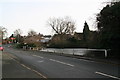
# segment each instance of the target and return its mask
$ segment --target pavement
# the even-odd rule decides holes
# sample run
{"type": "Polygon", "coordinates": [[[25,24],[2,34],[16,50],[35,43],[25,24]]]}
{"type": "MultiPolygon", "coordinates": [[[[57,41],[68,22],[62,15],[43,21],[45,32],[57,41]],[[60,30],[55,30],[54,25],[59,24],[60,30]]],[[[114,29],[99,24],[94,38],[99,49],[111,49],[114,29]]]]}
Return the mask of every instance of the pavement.
{"type": "Polygon", "coordinates": [[[3,53],[2,56],[2,78],[41,78],[41,76],[40,76],[34,72],[32,71],[24,65],[20,63],[15,60],[15,57],[11,57],[8,53],[3,53]]]}

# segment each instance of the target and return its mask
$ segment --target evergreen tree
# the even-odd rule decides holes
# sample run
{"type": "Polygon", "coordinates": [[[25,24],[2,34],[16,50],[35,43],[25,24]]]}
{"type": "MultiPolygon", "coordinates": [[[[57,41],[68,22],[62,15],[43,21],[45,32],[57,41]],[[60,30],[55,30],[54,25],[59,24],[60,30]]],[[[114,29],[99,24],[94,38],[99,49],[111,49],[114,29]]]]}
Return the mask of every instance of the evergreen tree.
{"type": "Polygon", "coordinates": [[[85,20],[83,31],[83,37],[84,47],[88,47],[89,43],[88,45],[89,41],[89,34],[90,32],[89,27],[86,21],[85,20]]]}
{"type": "Polygon", "coordinates": [[[112,54],[116,55],[117,56],[116,52],[117,53],[119,53],[120,39],[120,2],[117,2],[111,5],[108,5],[102,9],[98,16],[97,17],[98,27],[100,35],[100,41],[101,39],[100,44],[101,48],[107,48],[113,50],[112,54]]]}
{"type": "Polygon", "coordinates": [[[13,34],[8,38],[13,38],[14,36],[14,34],[13,34]]]}
{"type": "Polygon", "coordinates": [[[86,40],[87,42],[88,38],[90,32],[89,27],[86,21],[85,20],[83,31],[83,38],[85,42],[86,40]]]}

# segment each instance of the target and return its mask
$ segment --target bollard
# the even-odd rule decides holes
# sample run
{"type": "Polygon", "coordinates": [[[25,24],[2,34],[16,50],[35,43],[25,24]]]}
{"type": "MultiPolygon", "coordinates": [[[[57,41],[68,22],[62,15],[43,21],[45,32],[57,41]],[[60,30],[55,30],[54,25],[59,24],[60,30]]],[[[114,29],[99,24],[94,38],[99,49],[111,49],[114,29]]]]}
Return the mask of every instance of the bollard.
{"type": "Polygon", "coordinates": [[[34,48],[33,49],[34,51],[34,48]]]}
{"type": "Polygon", "coordinates": [[[31,51],[31,46],[30,49],[31,51]]]}
{"type": "Polygon", "coordinates": [[[40,50],[38,48],[37,46],[37,50],[40,50]]]}

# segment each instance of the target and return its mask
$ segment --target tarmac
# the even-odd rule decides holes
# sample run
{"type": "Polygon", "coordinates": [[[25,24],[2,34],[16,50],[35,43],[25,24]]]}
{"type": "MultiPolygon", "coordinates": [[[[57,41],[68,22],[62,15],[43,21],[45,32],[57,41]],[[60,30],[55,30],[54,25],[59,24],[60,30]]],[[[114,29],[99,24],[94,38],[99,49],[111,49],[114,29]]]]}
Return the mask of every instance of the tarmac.
{"type": "Polygon", "coordinates": [[[7,54],[9,53],[2,53],[2,79],[6,79],[17,78],[32,78],[30,79],[35,78],[41,78],[41,77],[32,71],[28,69],[23,66],[21,66],[23,65],[17,62],[11,57],[7,54]]]}

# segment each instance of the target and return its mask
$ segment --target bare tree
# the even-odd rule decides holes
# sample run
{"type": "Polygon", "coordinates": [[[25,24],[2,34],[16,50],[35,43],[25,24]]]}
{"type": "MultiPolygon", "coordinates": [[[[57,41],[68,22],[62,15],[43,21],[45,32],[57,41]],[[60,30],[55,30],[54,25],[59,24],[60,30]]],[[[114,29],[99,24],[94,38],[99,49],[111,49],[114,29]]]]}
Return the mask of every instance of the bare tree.
{"type": "Polygon", "coordinates": [[[16,42],[20,43],[22,41],[21,37],[22,31],[21,29],[16,29],[14,32],[14,37],[16,38],[16,42]]]}
{"type": "Polygon", "coordinates": [[[22,34],[22,30],[20,29],[16,29],[14,32],[14,34],[15,36],[20,35],[22,34]]]}
{"type": "Polygon", "coordinates": [[[102,2],[108,5],[114,5],[116,3],[120,2],[120,0],[107,0],[106,2],[102,2]]]}
{"type": "Polygon", "coordinates": [[[56,32],[54,33],[61,34],[73,34],[75,30],[75,23],[70,17],[66,17],[64,18],[50,18],[47,23],[51,28],[52,26],[52,29],[56,32]]]}
{"type": "Polygon", "coordinates": [[[33,36],[38,34],[33,30],[31,30],[28,32],[28,36],[33,36]]]}

